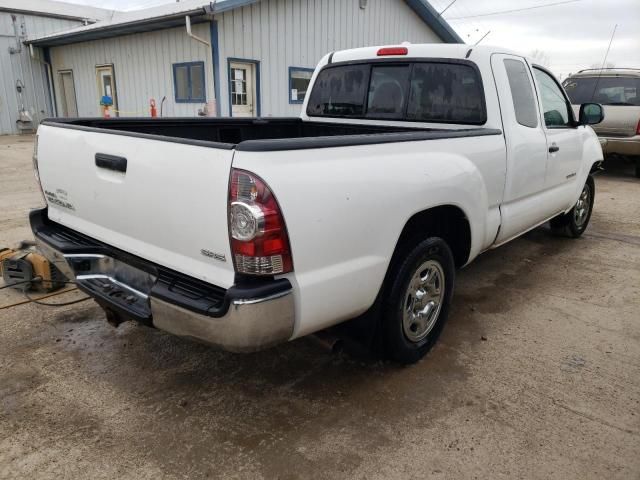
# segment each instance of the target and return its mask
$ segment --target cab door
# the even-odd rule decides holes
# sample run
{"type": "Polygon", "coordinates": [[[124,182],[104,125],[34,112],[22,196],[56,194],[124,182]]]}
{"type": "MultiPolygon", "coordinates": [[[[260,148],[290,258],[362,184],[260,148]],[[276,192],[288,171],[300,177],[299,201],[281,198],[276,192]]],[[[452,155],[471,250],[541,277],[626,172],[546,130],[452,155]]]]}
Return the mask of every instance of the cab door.
{"type": "Polygon", "coordinates": [[[542,122],[547,144],[547,171],[545,181],[545,187],[549,192],[548,201],[552,202],[557,212],[568,209],[575,200],[577,174],[581,164],[582,152],[582,142],[576,126],[570,102],[556,79],[547,71],[535,65],[533,69],[538,97],[542,113],[542,122]]]}
{"type": "Polygon", "coordinates": [[[503,243],[544,221],[552,213],[543,199],[547,174],[547,140],[540,119],[540,112],[534,88],[532,73],[526,61],[520,57],[503,54],[494,54],[491,58],[492,69],[498,92],[503,124],[507,154],[507,172],[503,200],[501,206],[501,226],[494,244],[503,243]]]}

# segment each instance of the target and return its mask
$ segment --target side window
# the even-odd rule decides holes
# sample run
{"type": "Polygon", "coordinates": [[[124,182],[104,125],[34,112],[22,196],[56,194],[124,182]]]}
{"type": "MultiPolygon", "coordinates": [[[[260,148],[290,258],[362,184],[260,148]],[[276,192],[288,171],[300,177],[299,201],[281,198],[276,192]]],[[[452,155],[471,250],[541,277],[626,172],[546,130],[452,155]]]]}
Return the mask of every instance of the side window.
{"type": "Polygon", "coordinates": [[[510,87],[517,122],[521,125],[528,127],[534,128],[538,126],[538,118],[533,88],[528,74],[526,65],[522,61],[510,59],[505,59],[504,63],[510,87]]]}
{"type": "Polygon", "coordinates": [[[303,103],[309,85],[314,71],[313,69],[297,67],[289,67],[289,103],[295,104],[296,103],[303,103]]]}
{"type": "Polygon", "coordinates": [[[534,71],[539,88],[545,123],[547,127],[557,127],[568,126],[570,117],[568,104],[560,88],[554,79],[544,71],[534,68],[534,71]]]}
{"type": "Polygon", "coordinates": [[[409,65],[401,66],[374,66],[372,69],[368,97],[366,117],[377,118],[386,118],[399,119],[403,118],[406,103],[408,95],[408,81],[410,69],[409,65]]]}
{"type": "Polygon", "coordinates": [[[174,83],[175,95],[175,101],[179,103],[200,103],[205,101],[205,85],[204,62],[189,62],[187,63],[181,63],[173,64],[174,83]]]}

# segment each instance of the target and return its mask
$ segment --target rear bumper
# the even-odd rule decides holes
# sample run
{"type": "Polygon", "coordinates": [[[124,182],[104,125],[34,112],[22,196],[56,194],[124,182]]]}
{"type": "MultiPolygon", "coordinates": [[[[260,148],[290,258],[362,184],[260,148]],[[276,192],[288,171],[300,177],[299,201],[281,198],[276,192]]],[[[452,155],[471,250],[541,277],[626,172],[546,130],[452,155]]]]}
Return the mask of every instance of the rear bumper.
{"type": "Polygon", "coordinates": [[[291,284],[287,279],[261,281],[245,285],[236,285],[226,290],[134,256],[50,221],[45,209],[30,212],[31,227],[40,250],[68,279],[76,282],[79,288],[95,299],[101,306],[122,316],[143,322],[178,336],[189,338],[235,352],[257,351],[289,340],[292,336],[295,319],[294,301],[291,284]]]}
{"type": "Polygon", "coordinates": [[[640,134],[632,137],[615,137],[599,136],[604,154],[615,154],[629,156],[640,156],[640,134]]]}

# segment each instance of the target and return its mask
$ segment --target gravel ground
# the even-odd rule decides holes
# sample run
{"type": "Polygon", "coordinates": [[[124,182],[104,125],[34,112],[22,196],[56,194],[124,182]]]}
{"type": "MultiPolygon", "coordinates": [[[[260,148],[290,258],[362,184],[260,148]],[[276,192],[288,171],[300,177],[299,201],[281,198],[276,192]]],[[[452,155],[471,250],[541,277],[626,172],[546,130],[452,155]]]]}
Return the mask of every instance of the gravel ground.
{"type": "MultiPolygon", "coordinates": [[[[624,165],[612,165],[613,170],[597,177],[596,206],[589,229],[579,241],[554,237],[543,227],[499,249],[486,253],[459,274],[453,310],[440,342],[423,361],[409,368],[326,352],[306,338],[258,354],[240,355],[220,352],[128,322],[116,329],[107,324],[101,311],[92,301],[55,309],[30,304],[0,311],[0,478],[136,478],[357,479],[436,478],[640,479],[640,183],[624,165]]],[[[0,248],[31,237],[26,213],[41,201],[31,170],[31,138],[0,136],[0,248]]],[[[1,290],[0,306],[23,299],[18,292],[1,290]]],[[[57,297],[60,302],[82,297],[76,292],[57,297]]]]}

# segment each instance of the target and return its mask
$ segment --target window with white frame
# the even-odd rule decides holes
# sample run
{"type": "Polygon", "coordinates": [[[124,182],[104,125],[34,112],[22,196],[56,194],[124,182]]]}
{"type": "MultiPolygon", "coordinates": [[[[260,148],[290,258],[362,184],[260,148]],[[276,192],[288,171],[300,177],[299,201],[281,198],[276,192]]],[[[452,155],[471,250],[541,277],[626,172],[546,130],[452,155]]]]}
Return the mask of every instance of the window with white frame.
{"type": "Polygon", "coordinates": [[[232,105],[237,105],[241,106],[248,105],[247,84],[247,70],[244,68],[231,68],[231,75],[232,80],[231,85],[231,97],[232,105]]]}

